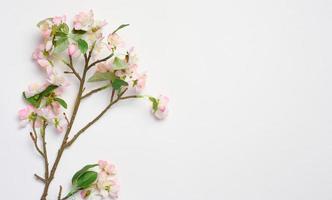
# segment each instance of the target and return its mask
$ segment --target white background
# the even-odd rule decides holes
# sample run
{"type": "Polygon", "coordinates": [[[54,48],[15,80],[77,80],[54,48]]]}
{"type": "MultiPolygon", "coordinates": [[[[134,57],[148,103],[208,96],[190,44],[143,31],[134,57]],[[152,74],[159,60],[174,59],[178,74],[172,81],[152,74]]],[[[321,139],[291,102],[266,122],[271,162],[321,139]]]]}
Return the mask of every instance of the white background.
{"type": "MultiPolygon", "coordinates": [[[[24,106],[21,93],[29,83],[42,80],[43,75],[31,59],[31,54],[38,43],[38,31],[35,25],[39,20],[50,16],[68,14],[70,18],[79,11],[93,9],[97,18],[106,19],[109,23],[105,30],[109,32],[122,23],[132,24],[120,34],[130,43],[136,46],[140,59],[141,68],[150,74],[146,92],[153,95],[166,94],[171,97],[171,110],[169,118],[164,121],[157,121],[150,115],[148,102],[128,101],[117,105],[83,136],[65,153],[50,191],[50,199],[54,200],[60,183],[68,190],[72,174],[83,165],[102,159],[110,160],[117,165],[121,184],[120,200],[244,200],[332,200],[332,27],[332,2],[328,0],[281,0],[277,1],[255,0],[199,1],[181,0],[151,0],[129,1],[97,0],[89,1],[59,0],[55,1],[35,0],[24,1],[12,0],[2,2],[0,10],[1,26],[1,70],[0,87],[1,91],[0,186],[1,199],[19,200],[23,199],[36,200],[41,195],[42,184],[34,180],[32,174],[42,172],[42,163],[32,146],[26,129],[18,129],[17,111],[24,106]]],[[[91,119],[106,103],[109,94],[105,93],[89,99],[82,104],[75,130],[91,119]]],[[[57,144],[62,135],[49,132],[50,144],[57,144]]],[[[69,90],[75,90],[74,84],[69,90]]]]}

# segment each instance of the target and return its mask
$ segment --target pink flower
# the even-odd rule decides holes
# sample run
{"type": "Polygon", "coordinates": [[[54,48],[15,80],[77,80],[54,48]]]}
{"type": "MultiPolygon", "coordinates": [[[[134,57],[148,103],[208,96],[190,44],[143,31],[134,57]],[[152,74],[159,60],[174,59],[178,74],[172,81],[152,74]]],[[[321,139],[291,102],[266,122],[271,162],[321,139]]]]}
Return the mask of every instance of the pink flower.
{"type": "Polygon", "coordinates": [[[111,50],[112,50],[118,47],[122,47],[124,44],[123,42],[118,34],[114,33],[115,34],[110,34],[107,39],[108,44],[108,48],[111,50]]]}
{"type": "Polygon", "coordinates": [[[138,77],[135,83],[134,87],[137,92],[140,92],[144,90],[146,83],[147,76],[144,72],[144,74],[138,76],[138,77]]]}
{"type": "Polygon", "coordinates": [[[93,25],[94,19],[93,20],[94,16],[92,9],[88,12],[81,12],[74,17],[74,29],[79,30],[83,30],[88,31],[91,27],[93,25]]]}
{"type": "Polygon", "coordinates": [[[40,66],[44,69],[46,70],[52,67],[51,63],[46,59],[41,59],[37,60],[37,62],[39,65],[40,66]]]}
{"type": "Polygon", "coordinates": [[[60,24],[65,22],[66,20],[66,16],[64,15],[62,16],[57,16],[53,17],[52,22],[56,25],[60,25],[60,24]]]}
{"type": "Polygon", "coordinates": [[[87,189],[88,190],[82,190],[80,194],[82,199],[85,199],[91,195],[91,190],[87,189]]]}
{"type": "Polygon", "coordinates": [[[156,110],[153,110],[153,112],[154,116],[158,119],[162,119],[166,118],[168,114],[168,110],[169,110],[168,108],[169,98],[165,96],[161,95],[160,95],[158,99],[158,105],[156,110]]]}
{"type": "Polygon", "coordinates": [[[111,71],[111,66],[107,63],[106,62],[102,62],[102,63],[97,64],[96,68],[96,72],[100,72],[102,73],[106,72],[111,71]]]}
{"type": "Polygon", "coordinates": [[[116,174],[115,165],[111,164],[106,161],[100,160],[98,163],[100,170],[108,175],[114,175],[116,174]]]}
{"type": "Polygon", "coordinates": [[[39,24],[39,28],[41,32],[43,37],[46,39],[50,37],[52,30],[51,31],[52,27],[52,24],[48,21],[50,20],[45,20],[40,23],[39,24]]]}
{"type": "Polygon", "coordinates": [[[38,83],[32,83],[34,84],[30,84],[28,87],[28,89],[29,90],[25,91],[25,95],[26,97],[30,97],[40,93],[41,92],[48,86],[44,84],[43,85],[38,83]]]}
{"type": "Polygon", "coordinates": [[[20,127],[24,127],[30,122],[34,121],[36,118],[35,108],[33,106],[29,105],[26,108],[19,110],[19,120],[21,121],[20,123],[20,127]]]}
{"type": "Polygon", "coordinates": [[[53,70],[48,72],[48,77],[47,81],[52,84],[55,85],[60,86],[64,86],[68,85],[68,84],[65,79],[64,76],[60,75],[59,75],[53,70]]]}

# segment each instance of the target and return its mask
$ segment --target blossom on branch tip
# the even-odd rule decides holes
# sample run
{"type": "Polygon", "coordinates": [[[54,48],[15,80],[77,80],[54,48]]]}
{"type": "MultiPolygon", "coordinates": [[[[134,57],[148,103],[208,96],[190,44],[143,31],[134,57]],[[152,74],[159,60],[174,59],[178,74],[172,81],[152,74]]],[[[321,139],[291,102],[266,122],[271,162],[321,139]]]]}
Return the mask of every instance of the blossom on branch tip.
{"type": "Polygon", "coordinates": [[[161,94],[157,100],[157,105],[155,106],[154,104],[153,109],[153,111],[152,109],[154,116],[158,119],[163,119],[167,117],[168,116],[169,108],[168,109],[169,98],[166,96],[162,95],[161,94]]]}

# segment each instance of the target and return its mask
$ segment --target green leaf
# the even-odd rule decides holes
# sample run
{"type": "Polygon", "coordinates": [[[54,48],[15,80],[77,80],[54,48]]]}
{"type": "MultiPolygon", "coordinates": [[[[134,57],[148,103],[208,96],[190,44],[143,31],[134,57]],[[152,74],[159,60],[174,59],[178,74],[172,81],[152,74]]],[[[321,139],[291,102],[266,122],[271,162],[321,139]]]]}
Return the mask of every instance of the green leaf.
{"type": "Polygon", "coordinates": [[[36,108],[38,108],[40,105],[42,98],[51,94],[58,86],[54,85],[49,85],[45,90],[39,93],[34,95],[35,96],[27,97],[26,96],[25,92],[23,92],[23,96],[26,101],[36,108]]]}
{"type": "Polygon", "coordinates": [[[77,34],[81,35],[86,33],[88,31],[83,30],[79,30],[73,29],[72,32],[73,34],[77,34]]]}
{"type": "Polygon", "coordinates": [[[59,37],[55,37],[54,43],[55,49],[55,51],[56,53],[60,53],[64,51],[68,47],[69,43],[67,36],[63,37],[61,36],[59,37]]]}
{"type": "Polygon", "coordinates": [[[154,113],[155,112],[157,111],[159,102],[158,99],[157,99],[153,97],[149,97],[149,99],[152,103],[152,107],[154,113]]]}
{"type": "Polygon", "coordinates": [[[129,24],[123,24],[119,26],[116,30],[111,33],[114,34],[121,29],[125,27],[129,26],[129,24]]]}
{"type": "Polygon", "coordinates": [[[113,69],[115,70],[119,70],[126,69],[127,67],[127,66],[126,62],[117,57],[115,57],[113,63],[113,69]]]}
{"type": "Polygon", "coordinates": [[[69,30],[69,28],[67,24],[65,23],[63,23],[59,25],[58,28],[58,32],[60,32],[68,34],[69,30]]]}
{"type": "Polygon", "coordinates": [[[114,90],[118,90],[123,86],[128,86],[128,83],[121,79],[116,78],[116,79],[112,81],[112,86],[114,90]]]}
{"type": "Polygon", "coordinates": [[[85,172],[79,176],[76,183],[74,187],[76,186],[79,189],[85,189],[89,187],[97,180],[98,174],[97,172],[93,171],[87,171],[85,172]]]}
{"type": "Polygon", "coordinates": [[[56,100],[60,105],[66,109],[67,109],[67,104],[63,99],[59,98],[54,98],[55,102],[56,100]]]}
{"type": "Polygon", "coordinates": [[[50,85],[42,92],[41,93],[42,96],[47,96],[53,92],[57,87],[58,89],[58,86],[56,85],[50,85]]]}
{"type": "Polygon", "coordinates": [[[89,164],[83,167],[83,168],[76,172],[72,178],[72,184],[75,185],[79,177],[84,173],[90,169],[94,167],[98,166],[98,164],[89,164]]]}
{"type": "Polygon", "coordinates": [[[82,39],[80,39],[77,41],[78,45],[78,46],[82,54],[85,54],[86,53],[88,49],[88,45],[86,41],[82,39]]]}
{"type": "Polygon", "coordinates": [[[89,78],[88,82],[95,82],[109,80],[114,80],[115,78],[115,76],[113,72],[97,72],[89,78]]]}
{"type": "Polygon", "coordinates": [[[26,97],[25,92],[23,92],[23,96],[26,101],[33,106],[37,108],[38,108],[41,102],[41,95],[39,94],[37,94],[31,97],[26,97]]]}

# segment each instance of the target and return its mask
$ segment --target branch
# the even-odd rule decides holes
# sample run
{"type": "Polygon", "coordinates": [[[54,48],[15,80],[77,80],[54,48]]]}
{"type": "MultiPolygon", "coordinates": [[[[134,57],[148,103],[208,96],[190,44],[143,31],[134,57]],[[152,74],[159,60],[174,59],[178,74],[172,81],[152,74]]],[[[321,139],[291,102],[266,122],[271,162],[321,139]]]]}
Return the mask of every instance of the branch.
{"type": "MultiPolygon", "coordinates": [[[[67,142],[66,147],[66,148],[72,145],[82,133],[83,133],[91,126],[103,116],[113,105],[119,101],[121,97],[127,90],[126,88],[123,92],[121,92],[116,100],[110,102],[95,118],[87,124],[74,135],[72,139],[67,142]]],[[[114,94],[112,91],[112,99],[114,95],[114,94]]]]}
{"type": "Polygon", "coordinates": [[[45,179],[40,176],[36,174],[33,175],[37,178],[35,179],[37,179],[43,182],[44,183],[45,183],[45,179]]]}
{"type": "Polygon", "coordinates": [[[66,71],[63,73],[72,73],[76,76],[79,81],[82,81],[82,79],[78,73],[73,66],[73,63],[72,56],[69,55],[69,57],[70,63],[68,63],[64,61],[64,62],[72,71],[70,72],[66,71]]]}
{"type": "Polygon", "coordinates": [[[111,58],[114,54],[112,52],[111,54],[104,58],[96,61],[91,64],[88,66],[88,70],[95,65],[102,62],[106,61],[111,58]]]}
{"type": "Polygon", "coordinates": [[[119,99],[122,100],[134,98],[143,98],[143,96],[139,95],[132,95],[128,96],[122,97],[119,99]]]}
{"type": "Polygon", "coordinates": [[[45,121],[43,122],[43,126],[41,130],[40,130],[42,138],[43,153],[44,157],[43,155],[44,160],[45,174],[44,176],[46,180],[48,179],[49,175],[49,167],[48,158],[46,144],[45,134],[45,130],[47,125],[45,121]]]}
{"type": "Polygon", "coordinates": [[[110,85],[111,84],[107,84],[107,85],[100,87],[96,89],[92,90],[86,94],[81,97],[81,99],[83,99],[95,93],[105,89],[109,87],[110,85]]]}
{"type": "Polygon", "coordinates": [[[39,154],[43,157],[44,157],[44,155],[40,148],[39,148],[37,140],[38,140],[38,139],[35,126],[35,121],[33,121],[32,126],[33,132],[30,132],[30,136],[34,144],[35,148],[39,154]]]}
{"type": "Polygon", "coordinates": [[[62,186],[60,185],[59,187],[58,200],[61,200],[62,186]]]}

